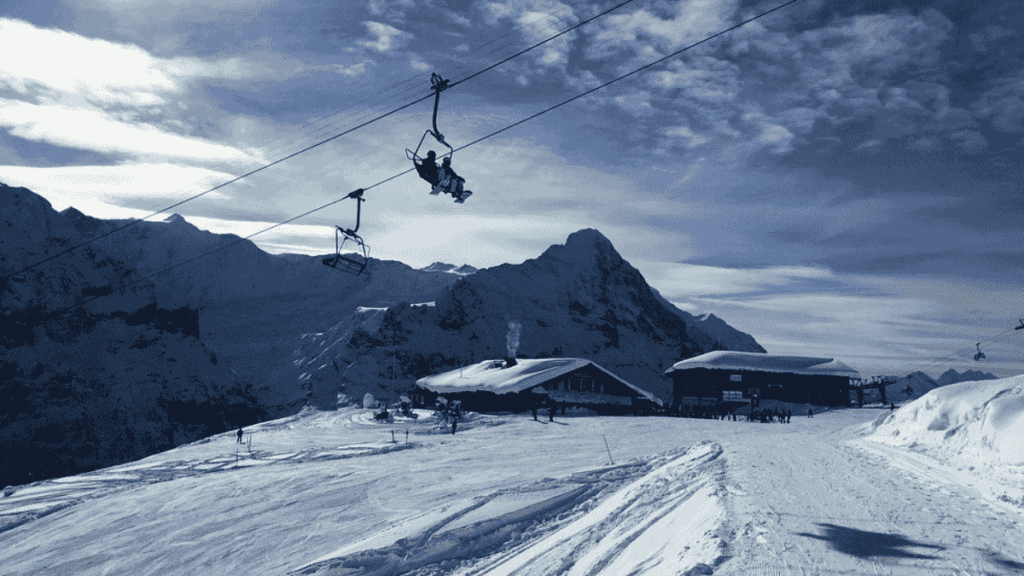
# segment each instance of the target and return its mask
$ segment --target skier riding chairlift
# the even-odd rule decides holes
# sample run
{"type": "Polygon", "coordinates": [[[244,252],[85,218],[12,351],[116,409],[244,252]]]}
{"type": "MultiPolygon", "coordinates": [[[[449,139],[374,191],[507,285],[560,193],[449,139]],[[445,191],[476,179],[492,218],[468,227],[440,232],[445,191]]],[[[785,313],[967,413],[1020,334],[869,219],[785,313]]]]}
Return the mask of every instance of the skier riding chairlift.
{"type": "Polygon", "coordinates": [[[335,254],[322,260],[323,264],[341,271],[358,275],[365,271],[369,258],[369,248],[357,233],[360,224],[361,210],[361,203],[366,200],[361,197],[365,189],[359,189],[351,193],[346,197],[357,200],[357,221],[354,229],[346,229],[336,226],[336,247],[335,254]]]}
{"type": "Polygon", "coordinates": [[[975,344],[977,348],[977,352],[973,357],[975,361],[979,361],[985,359],[986,357],[984,353],[980,350],[980,343],[975,344]]]}
{"type": "Polygon", "coordinates": [[[407,158],[413,161],[416,170],[420,177],[432,185],[431,195],[436,195],[442,192],[446,192],[456,198],[455,203],[462,203],[473,193],[468,190],[463,190],[464,179],[460,178],[449,165],[455,150],[445,140],[444,135],[437,129],[437,115],[439,104],[440,92],[447,88],[449,81],[433,72],[431,79],[431,86],[435,93],[435,101],[432,121],[433,130],[427,128],[415,150],[406,149],[407,158]],[[427,152],[426,157],[420,157],[418,154],[428,133],[439,143],[449,149],[442,155],[443,161],[447,164],[443,167],[438,167],[436,163],[437,156],[433,149],[427,152]]]}

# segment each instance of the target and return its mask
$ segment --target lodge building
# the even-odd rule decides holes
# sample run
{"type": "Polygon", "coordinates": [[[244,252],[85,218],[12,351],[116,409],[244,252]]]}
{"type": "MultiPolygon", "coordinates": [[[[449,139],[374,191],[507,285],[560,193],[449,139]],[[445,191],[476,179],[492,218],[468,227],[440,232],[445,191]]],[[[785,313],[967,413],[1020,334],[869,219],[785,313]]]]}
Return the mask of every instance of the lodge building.
{"type": "Polygon", "coordinates": [[[589,360],[575,358],[511,359],[489,360],[472,365],[419,379],[410,394],[415,406],[432,407],[438,396],[444,396],[448,401],[461,400],[464,408],[477,412],[523,412],[535,407],[544,407],[553,402],[560,407],[578,407],[590,409],[600,414],[644,414],[661,407],[662,401],[650,393],[628,382],[589,360]]]}
{"type": "Polygon", "coordinates": [[[750,404],[752,400],[776,400],[793,403],[835,406],[850,406],[850,379],[860,377],[857,371],[832,358],[803,357],[728,351],[715,351],[678,362],[664,373],[673,381],[673,398],[669,411],[677,414],[683,404],[750,404]]]}

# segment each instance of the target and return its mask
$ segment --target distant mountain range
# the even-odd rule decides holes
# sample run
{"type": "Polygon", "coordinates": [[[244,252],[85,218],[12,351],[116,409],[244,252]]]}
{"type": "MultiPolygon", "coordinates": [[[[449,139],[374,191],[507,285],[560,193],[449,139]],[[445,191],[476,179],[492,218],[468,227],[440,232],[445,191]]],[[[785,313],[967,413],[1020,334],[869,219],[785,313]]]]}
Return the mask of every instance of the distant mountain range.
{"type": "Polygon", "coordinates": [[[668,384],[660,375],[674,361],[715,349],[764,351],[751,336],[735,330],[713,315],[692,316],[664,300],[597,230],[581,230],[527,263],[483,269],[437,262],[419,271],[399,262],[372,259],[366,275],[352,276],[321,265],[322,256],[271,255],[238,236],[201,231],[176,214],[161,222],[139,222],[119,231],[128,221],[91,219],[71,207],[59,213],[32,191],[0,185],[4,232],[0,240],[0,274],[5,276],[89,239],[100,239],[7,280],[0,287],[3,386],[0,390],[0,434],[5,445],[22,447],[4,454],[4,478],[24,479],[63,474],[134,458],[258,419],[293,414],[308,403],[325,409],[337,405],[339,394],[358,399],[365,391],[394,398],[422,375],[513,352],[524,357],[573,356],[587,358],[667,400],[668,384]],[[26,464],[41,445],[45,464],[26,464]]]}
{"type": "MultiPolygon", "coordinates": [[[[885,387],[886,401],[898,405],[902,402],[910,401],[918,398],[937,388],[961,382],[999,379],[995,374],[974,370],[967,370],[962,373],[958,372],[954,369],[949,369],[937,379],[921,371],[915,371],[903,377],[890,377],[893,382],[885,387]]],[[[868,389],[864,391],[864,403],[876,403],[881,401],[881,392],[876,389],[868,389]]]]}

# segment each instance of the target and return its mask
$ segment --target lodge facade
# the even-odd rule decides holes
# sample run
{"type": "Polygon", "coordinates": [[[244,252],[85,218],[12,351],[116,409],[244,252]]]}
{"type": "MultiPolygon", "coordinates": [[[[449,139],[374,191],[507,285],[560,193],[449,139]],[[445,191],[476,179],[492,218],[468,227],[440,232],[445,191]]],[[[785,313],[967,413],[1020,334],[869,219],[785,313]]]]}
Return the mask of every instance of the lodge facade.
{"type": "Polygon", "coordinates": [[[801,357],[727,351],[715,351],[678,362],[664,373],[673,381],[673,399],[669,408],[669,413],[678,413],[684,404],[749,406],[762,400],[777,400],[791,403],[833,406],[850,406],[850,378],[859,378],[859,372],[832,358],[801,357]]]}
{"type": "Polygon", "coordinates": [[[574,358],[550,358],[546,359],[521,359],[491,360],[443,373],[418,379],[410,395],[416,407],[432,407],[438,396],[443,396],[449,401],[460,400],[465,408],[477,412],[523,412],[536,408],[555,406],[562,408],[580,407],[589,409],[599,414],[641,414],[650,413],[660,408],[663,402],[652,394],[633,385],[589,360],[574,358]]]}

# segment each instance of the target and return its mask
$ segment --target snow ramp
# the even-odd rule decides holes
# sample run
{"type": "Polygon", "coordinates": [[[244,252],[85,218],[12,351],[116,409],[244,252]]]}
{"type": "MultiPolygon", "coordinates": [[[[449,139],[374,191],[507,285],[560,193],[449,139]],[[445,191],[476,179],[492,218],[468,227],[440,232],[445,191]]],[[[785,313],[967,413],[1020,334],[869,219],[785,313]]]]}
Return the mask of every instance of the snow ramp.
{"type": "Polygon", "coordinates": [[[691,575],[713,573],[713,567],[726,560],[726,544],[720,535],[726,518],[723,496],[724,461],[721,445],[705,442],[688,448],[673,450],[646,461],[574,474],[570,477],[494,493],[424,517],[411,518],[402,526],[392,527],[366,543],[392,542],[386,546],[350,545],[290,573],[308,575],[398,576],[404,574],[445,574],[507,576],[564,574],[570,576],[656,574],[691,575]]]}

